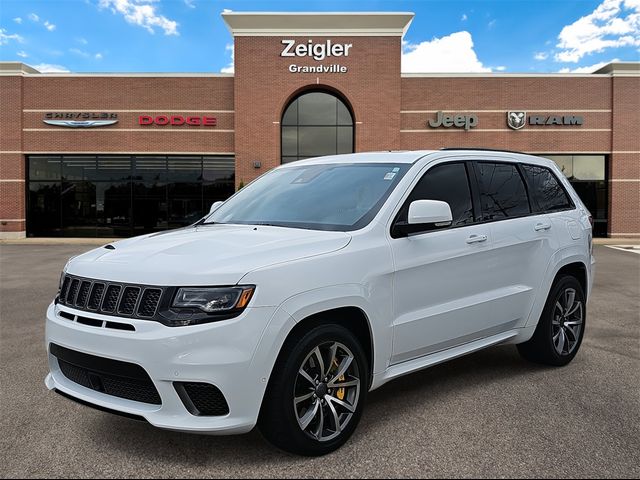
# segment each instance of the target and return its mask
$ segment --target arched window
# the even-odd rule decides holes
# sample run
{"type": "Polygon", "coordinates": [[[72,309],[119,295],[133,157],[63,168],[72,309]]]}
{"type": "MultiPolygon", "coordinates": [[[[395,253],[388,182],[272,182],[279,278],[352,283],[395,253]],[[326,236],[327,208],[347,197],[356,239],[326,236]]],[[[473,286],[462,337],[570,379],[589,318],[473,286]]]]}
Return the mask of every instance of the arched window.
{"type": "Polygon", "coordinates": [[[340,99],[334,95],[326,92],[315,91],[301,94],[290,103],[284,112],[281,123],[281,163],[286,163],[311,157],[348,153],[354,153],[354,126],[353,117],[347,105],[340,99]]]}

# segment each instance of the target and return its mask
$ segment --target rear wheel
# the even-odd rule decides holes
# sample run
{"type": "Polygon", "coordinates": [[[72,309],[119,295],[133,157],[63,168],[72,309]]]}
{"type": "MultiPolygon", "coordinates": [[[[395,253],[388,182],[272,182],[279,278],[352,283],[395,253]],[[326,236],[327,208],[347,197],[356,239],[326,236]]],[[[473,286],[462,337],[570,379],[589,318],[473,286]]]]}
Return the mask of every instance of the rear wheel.
{"type": "Polygon", "coordinates": [[[534,335],[528,342],[518,345],[518,349],[523,357],[533,362],[555,366],[563,366],[571,362],[580,348],[584,334],[586,317],[586,305],[584,293],[581,285],[575,277],[568,275],[563,275],[557,279],[552,288],[534,335]]]}
{"type": "Polygon", "coordinates": [[[362,347],[350,331],[338,325],[325,325],[313,329],[298,340],[292,338],[284,347],[269,384],[260,416],[259,427],[264,437],[274,445],[288,452],[311,456],[318,456],[332,452],[344,444],[353,433],[359,421],[368,388],[368,367],[362,347]]]}

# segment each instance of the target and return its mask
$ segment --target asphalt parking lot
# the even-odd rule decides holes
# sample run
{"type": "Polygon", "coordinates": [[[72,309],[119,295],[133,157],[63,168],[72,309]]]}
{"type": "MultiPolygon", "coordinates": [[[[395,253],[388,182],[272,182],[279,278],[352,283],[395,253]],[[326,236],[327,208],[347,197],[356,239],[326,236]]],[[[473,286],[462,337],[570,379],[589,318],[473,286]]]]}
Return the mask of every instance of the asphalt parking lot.
{"type": "Polygon", "coordinates": [[[0,245],[0,427],[0,477],[261,477],[332,478],[417,476],[458,477],[640,477],[640,255],[635,252],[596,246],[597,272],[593,296],[589,302],[586,338],[574,363],[562,369],[545,368],[524,362],[512,346],[496,347],[395,381],[370,395],[364,417],[354,437],[344,448],[324,458],[308,459],[286,455],[267,445],[256,431],[241,437],[207,437],[162,431],[147,425],[79,406],[46,390],[43,380],[47,372],[44,342],[44,310],[56,292],[60,271],[68,257],[93,247],[78,245],[0,245]]]}

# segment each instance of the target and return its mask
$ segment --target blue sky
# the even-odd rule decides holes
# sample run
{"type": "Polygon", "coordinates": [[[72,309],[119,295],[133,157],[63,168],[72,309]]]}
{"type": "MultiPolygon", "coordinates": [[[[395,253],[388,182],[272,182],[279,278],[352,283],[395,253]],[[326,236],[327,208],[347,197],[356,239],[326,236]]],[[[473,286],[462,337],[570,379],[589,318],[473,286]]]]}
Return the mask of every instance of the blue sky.
{"type": "Polygon", "coordinates": [[[224,8],[236,11],[409,11],[417,14],[404,40],[403,71],[440,71],[477,72],[490,71],[527,72],[590,71],[611,60],[640,61],[640,0],[484,0],[450,1],[443,0],[393,1],[308,0],[304,2],[289,1],[207,0],[0,0],[0,61],[22,61],[44,71],[103,72],[210,72],[231,71],[232,38],[220,16],[224,8]]]}

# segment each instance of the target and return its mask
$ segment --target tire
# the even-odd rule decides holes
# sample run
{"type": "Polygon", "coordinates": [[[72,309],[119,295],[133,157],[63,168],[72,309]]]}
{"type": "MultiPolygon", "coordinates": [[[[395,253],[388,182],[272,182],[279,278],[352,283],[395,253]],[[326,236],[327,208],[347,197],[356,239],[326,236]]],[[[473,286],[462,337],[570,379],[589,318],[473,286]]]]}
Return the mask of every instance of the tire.
{"type": "Polygon", "coordinates": [[[552,287],[537,327],[533,336],[530,340],[517,346],[520,353],[525,359],[536,363],[553,366],[564,366],[570,363],[575,357],[581,345],[584,336],[586,321],[586,305],[584,292],[581,285],[577,279],[570,275],[562,275],[556,279],[552,287]]]}
{"type": "Polygon", "coordinates": [[[287,340],[280,354],[269,383],[262,406],[258,426],[265,439],[275,446],[287,452],[307,456],[318,456],[325,455],[341,447],[353,434],[361,417],[369,385],[369,367],[362,347],[356,337],[348,330],[338,325],[330,324],[316,327],[310,331],[287,340]],[[329,382],[321,375],[323,367],[329,382]],[[336,422],[341,428],[335,428],[336,422]]]}

